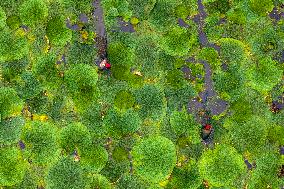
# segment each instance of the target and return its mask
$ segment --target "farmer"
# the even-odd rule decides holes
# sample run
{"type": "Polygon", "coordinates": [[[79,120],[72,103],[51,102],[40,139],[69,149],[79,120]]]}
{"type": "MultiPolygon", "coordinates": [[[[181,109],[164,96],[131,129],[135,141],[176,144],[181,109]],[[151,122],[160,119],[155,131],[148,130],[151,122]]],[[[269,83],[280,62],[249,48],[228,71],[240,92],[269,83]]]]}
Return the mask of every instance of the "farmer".
{"type": "Polygon", "coordinates": [[[201,137],[204,143],[207,144],[211,142],[212,142],[213,138],[214,130],[212,126],[213,125],[208,124],[204,124],[206,125],[203,125],[201,133],[201,137]]]}
{"type": "Polygon", "coordinates": [[[99,68],[102,70],[107,70],[111,69],[111,65],[107,60],[105,57],[101,62],[100,61],[99,68]]]}

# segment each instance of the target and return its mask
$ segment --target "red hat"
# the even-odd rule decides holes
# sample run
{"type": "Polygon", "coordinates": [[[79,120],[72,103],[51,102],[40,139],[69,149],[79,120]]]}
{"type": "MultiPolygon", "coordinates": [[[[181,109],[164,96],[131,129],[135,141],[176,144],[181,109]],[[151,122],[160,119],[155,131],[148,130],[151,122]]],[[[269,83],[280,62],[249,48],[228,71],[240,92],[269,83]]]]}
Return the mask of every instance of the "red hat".
{"type": "Polygon", "coordinates": [[[105,66],[108,70],[109,69],[111,68],[111,64],[110,63],[106,63],[105,66]]]}
{"type": "Polygon", "coordinates": [[[206,124],[204,127],[205,130],[209,130],[213,127],[209,124],[206,124]]]}

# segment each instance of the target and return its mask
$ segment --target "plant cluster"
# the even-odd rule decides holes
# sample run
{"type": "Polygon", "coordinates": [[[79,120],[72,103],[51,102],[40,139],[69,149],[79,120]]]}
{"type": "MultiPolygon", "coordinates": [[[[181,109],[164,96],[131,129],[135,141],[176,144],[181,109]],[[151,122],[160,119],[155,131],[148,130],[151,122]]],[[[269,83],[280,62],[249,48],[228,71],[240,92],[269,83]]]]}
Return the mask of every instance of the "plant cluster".
{"type": "Polygon", "coordinates": [[[284,47],[283,0],[12,0],[0,0],[0,189],[11,189],[201,189],[205,188],[214,189],[259,189],[284,187],[284,161],[283,157],[284,139],[284,76],[284,47]],[[107,62],[109,67],[100,68],[101,62],[107,62]]]}

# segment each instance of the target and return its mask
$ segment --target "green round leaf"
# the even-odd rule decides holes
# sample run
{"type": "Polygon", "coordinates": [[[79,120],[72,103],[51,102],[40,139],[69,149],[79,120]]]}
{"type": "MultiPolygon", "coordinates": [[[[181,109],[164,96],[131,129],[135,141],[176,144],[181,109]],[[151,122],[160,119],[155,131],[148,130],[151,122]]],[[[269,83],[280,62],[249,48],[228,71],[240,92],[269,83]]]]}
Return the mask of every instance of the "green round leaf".
{"type": "Polygon", "coordinates": [[[143,178],[152,182],[157,183],[167,178],[171,173],[175,165],[177,159],[176,154],[176,150],[174,144],[168,139],[164,137],[158,136],[154,136],[146,139],[143,139],[137,144],[132,148],[133,164],[135,173],[143,178]]]}
{"type": "Polygon", "coordinates": [[[241,155],[237,153],[237,152],[233,147],[225,145],[218,145],[212,150],[207,150],[203,153],[199,162],[199,169],[201,174],[203,178],[209,182],[212,186],[220,187],[221,186],[228,186],[234,181],[242,174],[244,173],[246,168],[241,155]]]}
{"type": "Polygon", "coordinates": [[[48,37],[51,43],[51,45],[60,46],[64,46],[67,42],[71,40],[72,36],[72,31],[70,30],[66,27],[65,18],[62,16],[57,16],[48,21],[46,31],[48,37]]]}
{"type": "Polygon", "coordinates": [[[57,157],[58,157],[60,152],[59,148],[59,144],[57,142],[58,137],[57,136],[57,132],[58,132],[57,128],[53,125],[47,122],[34,121],[34,122],[26,124],[22,132],[22,137],[21,137],[23,141],[26,146],[26,153],[28,154],[28,158],[32,160],[33,163],[44,165],[50,164],[51,162],[55,161],[57,157]]]}
{"type": "Polygon", "coordinates": [[[0,144],[11,145],[11,144],[15,144],[20,140],[21,130],[25,123],[25,120],[21,117],[15,117],[5,120],[1,121],[0,124],[0,144]]]}
{"type": "Polygon", "coordinates": [[[75,162],[72,158],[68,157],[65,157],[60,160],[49,169],[46,179],[47,189],[81,189],[85,187],[84,179],[83,176],[83,172],[80,166],[79,162],[75,162]]]}
{"type": "Polygon", "coordinates": [[[0,113],[1,119],[4,119],[15,114],[17,114],[16,115],[20,113],[23,107],[23,103],[21,99],[18,96],[16,92],[13,88],[5,87],[1,87],[0,90],[0,113]]]}
{"type": "Polygon", "coordinates": [[[78,147],[78,149],[82,149],[87,146],[89,145],[91,137],[87,127],[82,124],[78,122],[74,122],[63,128],[62,129],[60,133],[60,143],[62,148],[68,153],[73,153],[78,147]]]}
{"type": "Polygon", "coordinates": [[[120,91],[115,95],[114,104],[116,107],[122,110],[128,109],[132,107],[133,107],[134,103],[135,103],[135,99],[133,95],[130,91],[122,90],[120,91]]]}
{"type": "Polygon", "coordinates": [[[21,5],[19,9],[20,17],[24,24],[25,24],[28,26],[36,26],[36,25],[41,23],[42,22],[47,18],[48,14],[48,7],[45,1],[43,0],[28,0],[21,4],[21,5]]]}
{"type": "Polygon", "coordinates": [[[20,150],[14,147],[9,147],[3,148],[3,146],[0,150],[0,185],[3,186],[11,186],[16,184],[22,181],[23,178],[25,173],[25,169],[26,165],[22,157],[20,150]]]}
{"type": "Polygon", "coordinates": [[[0,30],[6,26],[6,18],[7,20],[6,14],[2,7],[0,5],[0,30]]]}
{"type": "Polygon", "coordinates": [[[99,172],[103,169],[106,164],[108,160],[108,154],[105,148],[101,147],[102,146],[88,145],[87,147],[83,147],[80,151],[79,149],[80,161],[81,165],[86,171],[94,173],[94,172],[98,173],[99,172]]]}

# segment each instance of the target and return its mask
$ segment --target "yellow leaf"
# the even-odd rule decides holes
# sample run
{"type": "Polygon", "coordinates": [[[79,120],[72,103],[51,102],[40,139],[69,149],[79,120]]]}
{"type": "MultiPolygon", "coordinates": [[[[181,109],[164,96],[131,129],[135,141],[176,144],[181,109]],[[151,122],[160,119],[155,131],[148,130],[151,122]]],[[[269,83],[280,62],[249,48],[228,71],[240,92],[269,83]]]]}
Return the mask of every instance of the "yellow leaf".
{"type": "Polygon", "coordinates": [[[22,28],[20,28],[15,31],[15,36],[17,36],[22,37],[26,35],[26,33],[24,29],[22,28]]]}
{"type": "Polygon", "coordinates": [[[137,25],[139,23],[139,19],[135,17],[132,17],[130,21],[131,24],[133,25],[137,25]]]}
{"type": "Polygon", "coordinates": [[[165,181],[162,181],[158,184],[162,187],[165,187],[167,185],[169,181],[167,180],[163,180],[165,181]]]}
{"type": "Polygon", "coordinates": [[[49,120],[48,119],[48,116],[46,115],[40,115],[34,114],[33,117],[34,120],[45,121],[49,120]]]}
{"type": "Polygon", "coordinates": [[[46,34],[44,37],[47,44],[45,48],[44,49],[44,53],[48,53],[50,49],[50,43],[48,38],[46,34]]]}
{"type": "Polygon", "coordinates": [[[138,76],[143,76],[141,72],[139,71],[134,71],[133,73],[138,76]]]}
{"type": "Polygon", "coordinates": [[[88,32],[84,31],[82,31],[81,34],[81,36],[83,40],[87,40],[88,38],[88,32]]]}

